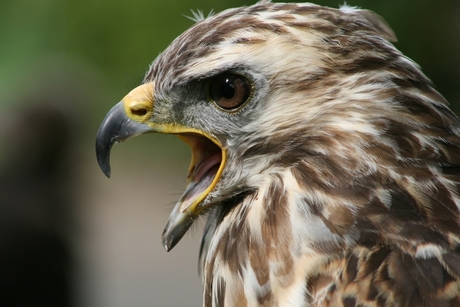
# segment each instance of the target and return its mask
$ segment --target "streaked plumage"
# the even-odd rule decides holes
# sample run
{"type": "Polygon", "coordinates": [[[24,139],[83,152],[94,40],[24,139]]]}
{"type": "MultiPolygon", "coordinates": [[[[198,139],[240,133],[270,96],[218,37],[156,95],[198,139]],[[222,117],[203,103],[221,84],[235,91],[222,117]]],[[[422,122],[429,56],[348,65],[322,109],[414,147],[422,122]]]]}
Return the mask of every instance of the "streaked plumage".
{"type": "Polygon", "coordinates": [[[175,133],[192,147],[193,155],[186,191],[174,209],[163,236],[165,248],[170,250],[199,215],[208,216],[201,251],[204,286],[204,306],[460,306],[460,122],[416,64],[402,54],[389,42],[396,39],[388,25],[374,13],[349,7],[334,9],[308,4],[287,4],[262,1],[253,6],[231,9],[198,22],[173,42],[152,64],[142,86],[134,90],[108,114],[99,131],[97,144],[99,163],[109,175],[108,156],[113,143],[144,132],[175,133]],[[240,83],[231,97],[226,86],[232,77],[240,83]],[[234,96],[246,97],[235,104],[234,96]]]}

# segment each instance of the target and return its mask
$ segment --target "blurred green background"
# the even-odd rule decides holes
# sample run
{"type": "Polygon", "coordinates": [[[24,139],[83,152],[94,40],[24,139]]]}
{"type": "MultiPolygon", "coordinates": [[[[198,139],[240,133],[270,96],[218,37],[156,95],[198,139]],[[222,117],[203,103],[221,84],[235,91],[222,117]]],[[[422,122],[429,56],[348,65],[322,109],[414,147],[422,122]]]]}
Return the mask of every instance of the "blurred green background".
{"type": "MultiPolygon", "coordinates": [[[[9,105],[8,95],[15,95],[36,84],[56,65],[72,65],[88,81],[101,83],[99,90],[108,100],[89,102],[91,120],[100,119],[106,109],[123,96],[125,92],[140,81],[149,64],[173,39],[194,23],[182,15],[190,15],[190,9],[201,9],[206,13],[212,10],[218,12],[226,8],[252,3],[245,1],[185,1],[171,0],[165,1],[145,0],[125,1],[87,0],[0,0],[0,102],[2,106],[9,105]]],[[[439,90],[453,103],[459,103],[458,89],[460,78],[460,0],[352,0],[347,3],[373,10],[385,18],[397,34],[399,41],[396,46],[422,66],[423,70],[434,82],[439,90]]],[[[315,3],[336,7],[344,2],[340,0],[323,0],[315,3]]]]}
{"type": "MultiPolygon", "coordinates": [[[[191,15],[190,9],[219,12],[227,8],[254,3],[245,1],[115,0],[0,0],[0,226],[0,253],[12,255],[0,257],[0,270],[10,272],[0,277],[0,306],[30,306],[30,300],[37,306],[172,306],[201,304],[201,283],[197,273],[198,248],[201,231],[199,227],[169,254],[162,249],[159,238],[172,205],[182,192],[189,159],[189,149],[176,138],[164,136],[145,136],[115,147],[112,159],[113,179],[107,180],[98,169],[94,153],[94,139],[99,124],[108,110],[141,81],[150,63],[177,36],[194,23],[183,15],[191,15]],[[22,300],[3,301],[17,290],[22,300]],[[54,297],[44,295],[50,289],[63,295],[54,297]],[[30,277],[33,270],[37,280],[30,277]],[[19,277],[26,276],[27,283],[19,277]]],[[[455,112],[460,113],[460,0],[348,0],[347,4],[375,11],[386,19],[398,37],[396,47],[419,64],[438,90],[447,98],[455,112]]],[[[335,7],[344,4],[342,0],[322,0],[315,3],[335,7]]]]}

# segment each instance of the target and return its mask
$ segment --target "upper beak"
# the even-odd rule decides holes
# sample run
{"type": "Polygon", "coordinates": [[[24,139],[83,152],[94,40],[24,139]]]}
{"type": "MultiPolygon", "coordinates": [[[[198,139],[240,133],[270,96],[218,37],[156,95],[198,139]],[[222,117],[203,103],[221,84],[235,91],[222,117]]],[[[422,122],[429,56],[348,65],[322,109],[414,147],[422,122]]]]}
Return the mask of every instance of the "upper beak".
{"type": "Polygon", "coordinates": [[[145,133],[155,131],[147,123],[152,114],[153,108],[153,83],[146,83],[136,88],[123,98],[123,100],[114,106],[108,113],[101,124],[96,137],[96,153],[98,162],[100,167],[106,176],[110,177],[111,173],[110,164],[110,152],[113,145],[114,144],[145,133]]]}
{"type": "Polygon", "coordinates": [[[113,144],[123,141],[135,136],[149,132],[152,130],[149,126],[132,120],[126,115],[122,101],[114,106],[105,117],[98,131],[96,139],[96,152],[98,163],[105,176],[110,177],[111,173],[110,160],[110,154],[113,144]]]}
{"type": "Polygon", "coordinates": [[[109,111],[99,128],[96,139],[96,153],[99,165],[106,176],[110,177],[110,152],[113,144],[120,142],[144,133],[155,132],[175,134],[185,141],[192,149],[192,160],[189,172],[189,181],[187,189],[171,213],[163,235],[163,245],[167,251],[171,250],[183,236],[204,208],[200,204],[215,186],[219,179],[226,161],[226,152],[216,139],[197,129],[182,126],[177,123],[172,124],[156,123],[152,120],[154,101],[153,96],[154,86],[152,81],[134,89],[109,111]]]}

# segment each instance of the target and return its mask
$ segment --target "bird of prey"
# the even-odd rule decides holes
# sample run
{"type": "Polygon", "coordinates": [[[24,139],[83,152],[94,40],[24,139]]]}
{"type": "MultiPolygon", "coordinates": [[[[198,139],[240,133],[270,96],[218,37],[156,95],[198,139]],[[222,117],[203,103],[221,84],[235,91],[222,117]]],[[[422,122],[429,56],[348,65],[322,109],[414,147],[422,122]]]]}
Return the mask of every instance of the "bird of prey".
{"type": "Polygon", "coordinates": [[[186,189],[173,209],[163,234],[163,245],[169,252],[199,216],[207,219],[201,246],[200,260],[204,285],[203,306],[358,306],[363,307],[460,306],[460,121],[418,66],[394,47],[395,35],[385,21],[373,12],[348,6],[334,9],[311,4],[272,3],[262,0],[255,5],[227,10],[199,21],[177,38],[152,63],[141,85],[133,90],[109,111],[98,132],[96,144],[99,163],[106,175],[110,175],[109,154],[113,144],[141,134],[154,132],[174,134],[191,146],[192,154],[186,189]]]}

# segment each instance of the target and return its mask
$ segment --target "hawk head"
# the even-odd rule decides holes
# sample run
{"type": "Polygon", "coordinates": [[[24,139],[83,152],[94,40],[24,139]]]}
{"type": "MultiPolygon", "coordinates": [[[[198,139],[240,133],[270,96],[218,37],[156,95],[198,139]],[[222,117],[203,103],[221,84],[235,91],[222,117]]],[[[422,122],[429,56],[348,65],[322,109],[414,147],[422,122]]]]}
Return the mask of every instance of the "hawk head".
{"type": "Polygon", "coordinates": [[[253,299],[257,304],[306,306],[338,302],[360,304],[367,302],[410,302],[420,300],[429,305],[442,300],[459,300],[460,246],[459,192],[460,140],[459,121],[416,64],[402,54],[390,43],[396,39],[390,27],[374,13],[345,6],[337,10],[310,4],[280,4],[264,1],[252,6],[227,10],[198,22],[176,39],[151,65],[142,84],[133,90],[107,114],[98,132],[96,147],[99,164],[106,175],[110,176],[109,155],[113,144],[141,134],[154,132],[174,134],[191,146],[192,154],[186,188],[172,212],[163,234],[163,245],[170,251],[200,215],[209,214],[202,245],[202,264],[204,268],[205,304],[243,305],[253,299]],[[411,281],[416,287],[404,288],[411,281]],[[439,282],[430,274],[435,270],[439,282]]]}

